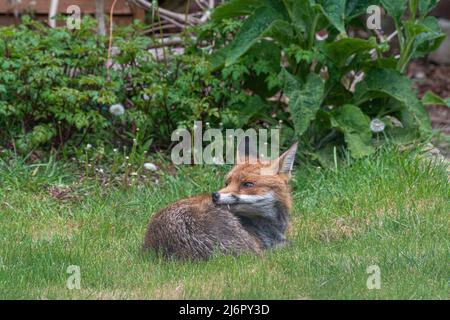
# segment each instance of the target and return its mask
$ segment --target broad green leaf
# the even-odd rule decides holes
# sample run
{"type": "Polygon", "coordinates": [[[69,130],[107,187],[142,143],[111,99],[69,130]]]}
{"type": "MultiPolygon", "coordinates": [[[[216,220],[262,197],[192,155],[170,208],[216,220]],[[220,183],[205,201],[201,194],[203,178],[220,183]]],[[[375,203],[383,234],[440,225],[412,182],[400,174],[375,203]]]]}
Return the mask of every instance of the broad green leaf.
{"type": "Polygon", "coordinates": [[[422,98],[422,103],[425,105],[442,105],[450,107],[450,97],[446,98],[442,98],[439,96],[430,91],[427,91],[422,98]]]}
{"type": "Polygon", "coordinates": [[[335,0],[322,0],[318,1],[321,10],[325,16],[336,29],[341,33],[346,33],[345,24],[346,0],[337,1],[335,0]]]}
{"type": "Polygon", "coordinates": [[[412,21],[410,20],[404,22],[405,31],[408,38],[413,38],[420,34],[421,33],[428,31],[428,28],[424,24],[417,20],[412,21]]]}
{"type": "Polygon", "coordinates": [[[226,47],[220,49],[216,51],[209,57],[209,61],[211,65],[211,69],[209,71],[211,72],[216,70],[224,66],[227,55],[230,50],[230,46],[226,46],[226,47]]]}
{"type": "Polygon", "coordinates": [[[425,109],[417,97],[410,80],[406,77],[395,70],[391,69],[381,69],[375,68],[368,71],[363,81],[356,86],[355,97],[356,104],[359,104],[370,99],[378,97],[391,97],[401,102],[406,110],[408,111],[419,126],[423,132],[429,132],[431,128],[429,118],[425,109]]]}
{"type": "Polygon", "coordinates": [[[367,62],[366,67],[371,68],[376,68],[391,69],[395,69],[397,68],[398,60],[391,56],[392,57],[381,58],[375,59],[377,60],[369,61],[367,62]]]}
{"type": "Polygon", "coordinates": [[[302,85],[301,81],[296,77],[284,68],[282,68],[280,72],[279,77],[284,87],[284,94],[289,97],[294,91],[299,90],[302,85]]]}
{"type": "Polygon", "coordinates": [[[429,12],[438,4],[439,0],[419,0],[419,12],[422,17],[424,16],[429,12]]]}
{"type": "Polygon", "coordinates": [[[367,40],[356,38],[344,38],[331,43],[330,43],[325,46],[325,54],[337,64],[337,65],[342,66],[345,64],[347,58],[356,53],[363,52],[371,49],[376,47],[375,41],[367,40]]]}
{"type": "MultiPolygon", "coordinates": [[[[310,73],[306,79],[306,82],[299,89],[291,91],[289,97],[289,108],[293,121],[295,129],[297,135],[300,136],[307,130],[310,124],[315,118],[316,114],[320,107],[322,102],[324,91],[324,82],[318,74],[310,73]]],[[[292,90],[292,82],[288,86],[288,90],[292,90]]],[[[292,81],[292,77],[289,79],[292,81]]]]}
{"type": "Polygon", "coordinates": [[[409,144],[420,140],[420,136],[415,128],[406,128],[394,127],[392,128],[386,128],[386,133],[389,137],[389,141],[393,143],[393,144],[402,145],[409,144]]]}
{"type": "Polygon", "coordinates": [[[371,154],[374,150],[371,144],[371,140],[372,134],[370,130],[370,118],[366,115],[356,106],[348,104],[335,109],[331,121],[332,126],[343,133],[348,148],[353,158],[360,158],[371,154]]]}
{"type": "Polygon", "coordinates": [[[270,27],[265,34],[269,37],[271,37],[276,40],[279,44],[285,47],[289,47],[290,45],[296,41],[294,37],[294,31],[292,25],[286,21],[282,20],[277,20],[273,22],[273,23],[270,27]]]}
{"type": "Polygon", "coordinates": [[[216,22],[220,21],[224,19],[237,17],[242,16],[246,16],[252,14],[256,8],[261,7],[264,3],[259,0],[232,0],[219,6],[213,11],[212,16],[212,20],[216,22]]]}
{"type": "Polygon", "coordinates": [[[283,0],[263,0],[259,2],[262,2],[266,4],[264,5],[273,9],[281,15],[284,19],[288,19],[289,17],[289,13],[288,15],[287,9],[283,0]]]}
{"type": "Polygon", "coordinates": [[[441,29],[438,22],[436,18],[431,16],[425,18],[421,24],[421,33],[417,33],[415,37],[413,45],[414,47],[412,57],[420,57],[425,55],[437,49],[445,39],[445,34],[441,32],[441,29]]]}
{"type": "Polygon", "coordinates": [[[407,7],[408,0],[381,0],[381,2],[382,6],[386,9],[389,15],[393,17],[394,20],[398,23],[399,23],[407,7]]]}
{"type": "Polygon", "coordinates": [[[245,21],[233,42],[230,45],[229,51],[224,65],[228,66],[236,62],[238,58],[244,54],[271,26],[274,22],[282,16],[273,9],[266,7],[261,7],[245,21]]]}
{"type": "Polygon", "coordinates": [[[367,13],[367,8],[372,5],[378,5],[380,4],[380,0],[347,0],[346,5],[346,16],[350,18],[353,18],[367,13]]]}
{"type": "Polygon", "coordinates": [[[294,26],[298,33],[302,35],[302,38],[307,38],[313,23],[314,18],[316,14],[315,10],[311,5],[311,0],[297,0],[293,2],[292,9],[292,22],[294,26]]]}

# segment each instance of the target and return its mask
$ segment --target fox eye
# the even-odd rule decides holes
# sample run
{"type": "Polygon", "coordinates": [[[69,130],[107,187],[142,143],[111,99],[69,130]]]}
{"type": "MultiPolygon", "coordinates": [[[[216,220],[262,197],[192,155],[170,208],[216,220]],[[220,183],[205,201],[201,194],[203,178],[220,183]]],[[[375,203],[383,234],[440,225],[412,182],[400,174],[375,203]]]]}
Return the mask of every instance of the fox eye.
{"type": "Polygon", "coordinates": [[[253,187],[255,185],[251,182],[244,182],[240,185],[242,185],[242,187],[247,188],[253,187]]]}

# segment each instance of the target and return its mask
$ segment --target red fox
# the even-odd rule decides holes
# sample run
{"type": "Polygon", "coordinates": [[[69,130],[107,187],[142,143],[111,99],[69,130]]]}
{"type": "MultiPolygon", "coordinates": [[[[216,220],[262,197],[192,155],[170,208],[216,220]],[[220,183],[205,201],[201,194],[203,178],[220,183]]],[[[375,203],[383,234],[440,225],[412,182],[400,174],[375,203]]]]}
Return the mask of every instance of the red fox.
{"type": "Polygon", "coordinates": [[[201,195],[181,200],[163,209],[153,216],[148,226],[144,242],[143,249],[151,249],[166,256],[184,260],[208,259],[217,251],[227,254],[237,255],[244,252],[252,252],[259,253],[263,250],[276,247],[287,243],[285,234],[288,226],[291,207],[291,200],[289,183],[297,148],[297,142],[292,147],[274,161],[267,162],[255,161],[256,163],[245,162],[237,165],[228,173],[224,188],[210,195],[201,195]]]}

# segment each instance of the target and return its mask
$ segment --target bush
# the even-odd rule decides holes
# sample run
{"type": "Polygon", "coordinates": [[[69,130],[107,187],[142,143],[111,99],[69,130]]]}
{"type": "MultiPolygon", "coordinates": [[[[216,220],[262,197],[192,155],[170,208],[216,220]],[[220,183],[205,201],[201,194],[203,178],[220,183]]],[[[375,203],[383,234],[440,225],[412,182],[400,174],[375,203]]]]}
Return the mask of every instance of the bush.
{"type": "Polygon", "coordinates": [[[347,146],[352,156],[356,158],[365,156],[373,152],[379,137],[372,132],[387,126],[380,138],[403,142],[428,136],[431,130],[430,123],[422,102],[418,100],[410,82],[402,73],[410,59],[422,56],[438,47],[444,38],[435,18],[426,16],[438,1],[343,1],[339,0],[265,1],[231,0],[214,11],[213,20],[218,25],[229,19],[238,19],[246,17],[241,29],[230,43],[216,51],[212,60],[215,69],[224,70],[244,61],[246,66],[258,70],[248,80],[252,85],[254,94],[263,98],[281,89],[289,101],[288,108],[290,115],[287,125],[292,124],[296,138],[302,140],[304,151],[323,163],[327,163],[336,147],[347,146]],[[380,41],[361,18],[366,12],[367,6],[376,4],[382,5],[395,22],[400,46],[400,58],[396,59],[388,54],[389,44],[387,40],[380,41]],[[359,38],[350,36],[355,30],[364,31],[367,37],[359,38]],[[315,34],[320,31],[327,37],[323,40],[318,40],[315,34]],[[263,63],[256,57],[264,55],[263,63]]]}
{"type": "MultiPolygon", "coordinates": [[[[380,41],[367,30],[367,38],[351,37],[355,30],[363,30],[366,24],[359,19],[372,1],[305,0],[299,1],[262,1],[232,0],[214,10],[213,21],[179,35],[183,40],[184,54],[176,54],[169,48],[165,48],[166,61],[158,61],[148,49],[157,41],[143,34],[140,24],[115,28],[113,66],[107,70],[108,39],[95,33],[95,21],[87,17],[83,19],[81,29],[72,31],[65,28],[50,29],[26,17],[20,27],[2,27],[0,33],[0,144],[24,154],[38,150],[56,150],[62,154],[84,156],[79,146],[91,144],[106,152],[120,147],[139,148],[135,152],[170,148],[171,133],[178,127],[192,128],[193,121],[203,121],[212,127],[237,128],[282,126],[281,143],[287,144],[294,140],[301,140],[303,153],[325,165],[345,145],[355,159],[371,154],[383,139],[404,142],[427,136],[431,129],[423,104],[413,93],[410,81],[402,74],[409,59],[423,55],[437,47],[443,38],[435,19],[426,15],[436,2],[433,1],[401,1],[395,6],[386,1],[381,1],[396,23],[400,41],[400,60],[387,55],[388,41],[380,41]],[[324,41],[316,40],[316,33],[321,30],[328,35],[324,41]],[[374,130],[386,126],[382,134],[371,131],[370,124],[374,130]],[[410,18],[401,19],[408,8],[410,18]],[[362,75],[364,79],[357,84],[357,78],[362,75]]],[[[433,102],[444,101],[431,93],[424,97],[433,102]]]]}
{"type": "MultiPolygon", "coordinates": [[[[252,108],[256,105],[258,110],[260,100],[241,93],[239,69],[234,67],[219,78],[208,72],[210,64],[196,42],[186,38],[186,54],[176,56],[167,50],[168,62],[157,61],[148,49],[154,40],[140,33],[142,26],[137,24],[115,29],[114,40],[115,52],[113,56],[114,66],[106,71],[108,38],[95,34],[95,21],[87,17],[82,22],[81,29],[72,31],[65,28],[50,29],[38,22],[25,18],[19,27],[3,27],[0,34],[0,144],[16,149],[20,154],[35,150],[46,150],[55,149],[69,155],[79,153],[79,146],[90,144],[104,147],[106,152],[121,146],[131,147],[135,138],[142,149],[157,148],[167,148],[170,144],[171,133],[178,127],[192,127],[193,120],[200,120],[225,127],[238,127],[251,124],[263,118],[262,114],[258,115],[252,108]],[[243,120],[241,110],[248,110],[247,116],[243,120]]],[[[232,23],[228,30],[237,28],[240,24],[232,23]]],[[[205,28],[203,40],[210,32],[205,28]]]]}

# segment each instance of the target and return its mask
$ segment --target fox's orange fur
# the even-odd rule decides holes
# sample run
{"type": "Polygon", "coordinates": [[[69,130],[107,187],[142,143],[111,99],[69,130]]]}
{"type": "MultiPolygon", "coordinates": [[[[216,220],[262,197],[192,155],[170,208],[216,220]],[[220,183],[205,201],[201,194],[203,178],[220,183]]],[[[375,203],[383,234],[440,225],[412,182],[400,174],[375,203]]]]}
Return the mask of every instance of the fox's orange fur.
{"type": "Polygon", "coordinates": [[[257,162],[252,164],[247,162],[235,166],[226,177],[226,187],[210,195],[202,195],[181,200],[163,209],[151,218],[144,241],[144,248],[152,249],[169,257],[175,257],[181,259],[207,259],[217,251],[228,254],[239,254],[247,251],[258,253],[262,250],[282,245],[286,242],[285,235],[288,226],[289,216],[292,204],[290,195],[289,180],[297,146],[296,144],[275,161],[263,163],[257,162]]]}

